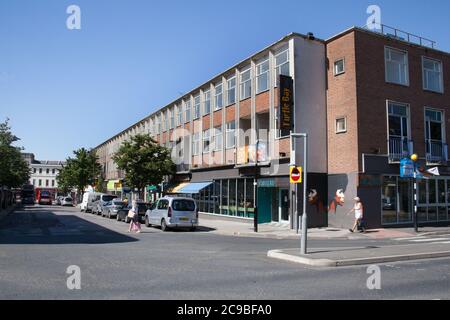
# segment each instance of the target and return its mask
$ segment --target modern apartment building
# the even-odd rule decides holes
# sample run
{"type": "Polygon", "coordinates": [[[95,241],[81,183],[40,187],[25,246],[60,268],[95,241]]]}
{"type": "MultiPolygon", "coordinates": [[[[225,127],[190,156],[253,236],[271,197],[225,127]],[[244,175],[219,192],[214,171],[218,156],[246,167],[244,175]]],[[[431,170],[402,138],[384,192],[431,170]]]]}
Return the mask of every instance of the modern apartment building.
{"type": "MultiPolygon", "coordinates": [[[[295,194],[288,177],[291,158],[289,130],[280,130],[277,123],[280,116],[280,75],[291,77],[293,82],[293,131],[309,134],[308,212],[311,226],[326,226],[349,227],[353,217],[347,214],[356,195],[360,196],[365,204],[366,217],[370,227],[412,224],[412,182],[399,177],[399,160],[413,153],[419,154],[422,167],[440,166],[442,177],[419,180],[420,221],[435,223],[449,220],[450,200],[447,196],[447,152],[446,111],[450,106],[448,65],[450,54],[436,50],[433,42],[393,29],[392,34],[385,29],[376,32],[354,27],[326,40],[293,33],[228,69],[95,148],[103,168],[109,191],[117,191],[124,173],[118,171],[110,158],[122,142],[137,133],[148,133],[160,143],[172,149],[178,172],[164,192],[192,196],[197,200],[203,213],[252,221],[257,205],[259,223],[273,222],[288,223],[294,228],[295,194]]],[[[149,185],[149,193],[158,188],[149,185]]],[[[299,211],[302,200],[299,193],[299,211]]]]}

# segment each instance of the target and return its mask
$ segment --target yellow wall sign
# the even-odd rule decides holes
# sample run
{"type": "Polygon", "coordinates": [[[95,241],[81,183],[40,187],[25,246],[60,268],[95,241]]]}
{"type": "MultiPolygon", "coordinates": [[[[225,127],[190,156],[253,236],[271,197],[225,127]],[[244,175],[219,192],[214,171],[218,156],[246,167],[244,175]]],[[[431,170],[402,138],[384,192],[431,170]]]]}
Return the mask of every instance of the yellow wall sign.
{"type": "Polygon", "coordinates": [[[290,183],[295,184],[303,183],[302,182],[302,167],[291,166],[290,169],[290,183]]]}

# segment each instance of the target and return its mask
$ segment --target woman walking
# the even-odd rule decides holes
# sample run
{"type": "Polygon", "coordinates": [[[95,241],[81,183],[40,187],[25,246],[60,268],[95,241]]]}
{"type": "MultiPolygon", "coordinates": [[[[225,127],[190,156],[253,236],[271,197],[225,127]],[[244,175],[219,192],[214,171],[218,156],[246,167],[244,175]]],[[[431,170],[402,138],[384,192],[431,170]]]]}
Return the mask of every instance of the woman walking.
{"type": "Polygon", "coordinates": [[[355,221],[353,226],[349,231],[353,233],[356,230],[360,228],[362,233],[363,232],[365,231],[363,226],[364,208],[360,198],[356,196],[355,200],[355,204],[353,208],[349,213],[350,215],[353,211],[355,214],[355,221]]]}
{"type": "Polygon", "coordinates": [[[128,231],[129,232],[136,230],[136,233],[140,233],[141,231],[141,226],[139,220],[138,211],[138,207],[136,201],[133,201],[132,203],[132,207],[129,211],[128,213],[128,217],[131,219],[130,224],[128,231]]]}

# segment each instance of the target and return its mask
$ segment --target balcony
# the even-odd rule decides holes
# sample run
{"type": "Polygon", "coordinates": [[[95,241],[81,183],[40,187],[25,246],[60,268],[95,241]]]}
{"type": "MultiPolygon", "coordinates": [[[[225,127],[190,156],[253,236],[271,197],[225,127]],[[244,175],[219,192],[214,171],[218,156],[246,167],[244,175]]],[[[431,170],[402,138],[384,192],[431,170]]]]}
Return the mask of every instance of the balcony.
{"type": "Polygon", "coordinates": [[[389,149],[388,152],[389,163],[399,163],[401,159],[406,158],[413,154],[413,142],[407,138],[403,137],[389,137],[388,144],[389,149]]]}
{"type": "Polygon", "coordinates": [[[431,140],[427,140],[426,143],[426,155],[427,165],[441,165],[448,161],[448,145],[440,141],[431,140]]]}

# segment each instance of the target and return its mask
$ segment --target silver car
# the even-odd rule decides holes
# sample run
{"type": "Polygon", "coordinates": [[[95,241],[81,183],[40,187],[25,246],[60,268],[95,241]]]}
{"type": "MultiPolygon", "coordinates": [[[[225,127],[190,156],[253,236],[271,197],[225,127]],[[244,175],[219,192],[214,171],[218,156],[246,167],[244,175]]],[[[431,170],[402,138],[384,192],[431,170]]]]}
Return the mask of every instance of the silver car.
{"type": "Polygon", "coordinates": [[[164,197],[155,202],[145,215],[145,224],[147,227],[154,226],[160,226],[163,231],[173,228],[188,228],[192,231],[194,231],[198,225],[199,220],[198,215],[198,207],[196,203],[192,198],[174,197],[164,197]]]}
{"type": "Polygon", "coordinates": [[[61,206],[73,206],[73,199],[70,197],[63,197],[61,200],[61,206]]]}
{"type": "Polygon", "coordinates": [[[102,210],[101,215],[110,219],[116,217],[118,213],[118,211],[122,209],[125,205],[125,203],[121,200],[116,198],[109,202],[105,205],[102,208],[102,210]]]}

